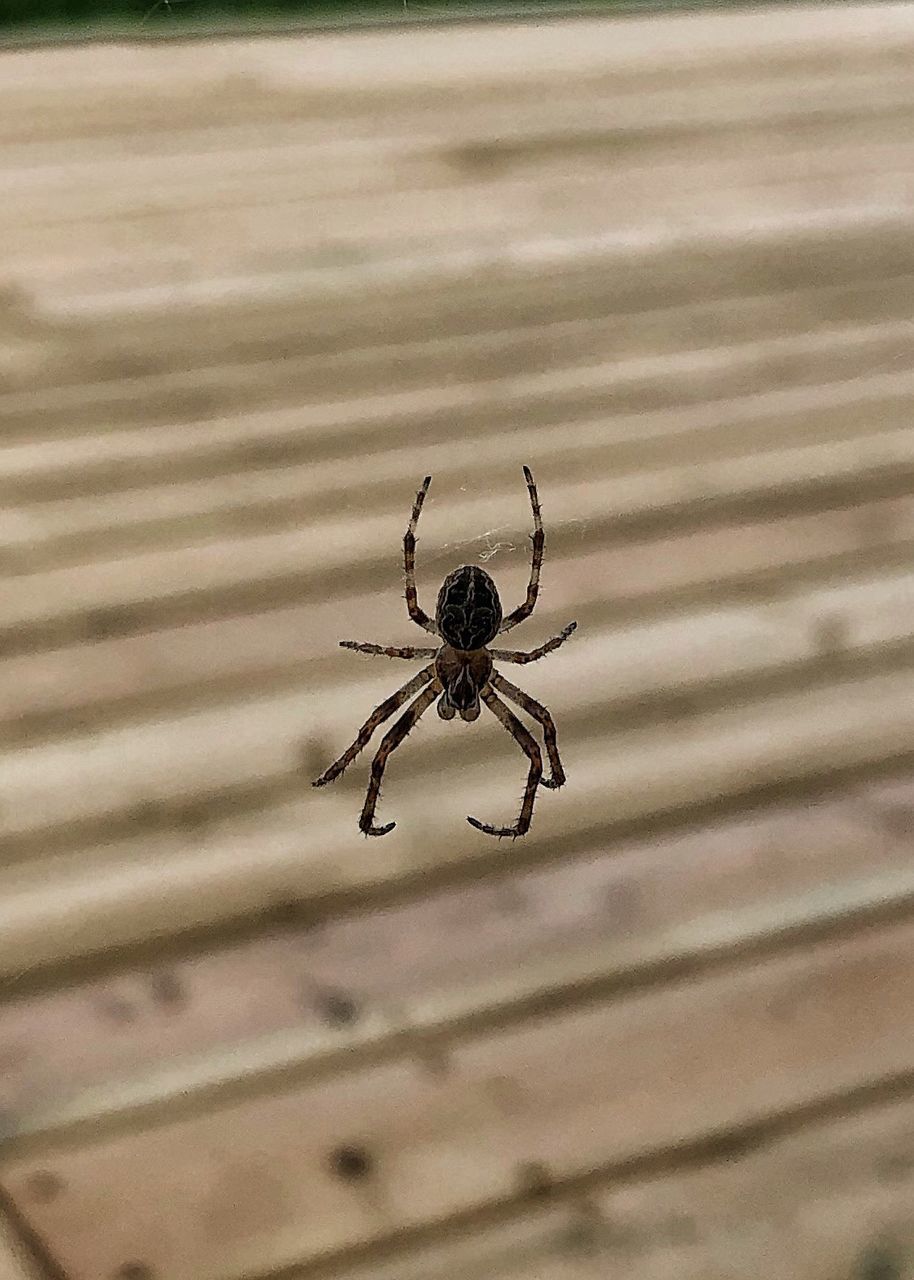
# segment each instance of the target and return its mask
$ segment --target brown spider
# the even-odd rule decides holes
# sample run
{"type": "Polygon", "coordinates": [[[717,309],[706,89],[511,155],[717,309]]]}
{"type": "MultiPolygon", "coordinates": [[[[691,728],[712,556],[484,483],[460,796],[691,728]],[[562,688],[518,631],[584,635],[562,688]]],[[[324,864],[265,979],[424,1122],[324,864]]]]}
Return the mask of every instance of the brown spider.
{"type": "Polygon", "coordinates": [[[432,662],[374,710],[349,748],[312,785],[321,787],[339,777],[369,741],[373,731],[416,693],[417,697],[385,735],[372,763],[370,782],[358,826],[365,835],[379,836],[390,832],[396,824],[372,825],[387,759],[437,697],[439,717],[450,721],[458,711],[463,721],[474,721],[480,713],[480,698],[516,740],[529,759],[529,770],[519,818],[513,827],[495,827],[468,816],[468,822],[481,831],[498,837],[523,835],[529,830],[537,785],[555,789],[566,781],[558,753],[555,724],[547,709],[494,670],[493,660],[523,664],[536,660],[560,646],[577,627],[572,621],[561,633],[530,653],[487,648],[491,640],[531,616],[537,599],[545,539],[536,487],[530,469],[523,467],[534,516],[531,572],[525,601],[504,619],[496,584],[483,569],[465,564],[447,576],[439,592],[434,623],[419,606],[415,581],[415,531],[432,477],[426,477],[417,495],[404,541],[406,600],[410,618],[427,631],[440,636],[445,642],[438,648],[392,647],[343,640],[340,647],[396,658],[433,658],[432,662]],[[540,748],[531,733],[496,694],[495,689],[521,707],[542,725],[546,750],[552,770],[551,778],[544,778],[540,748]]]}

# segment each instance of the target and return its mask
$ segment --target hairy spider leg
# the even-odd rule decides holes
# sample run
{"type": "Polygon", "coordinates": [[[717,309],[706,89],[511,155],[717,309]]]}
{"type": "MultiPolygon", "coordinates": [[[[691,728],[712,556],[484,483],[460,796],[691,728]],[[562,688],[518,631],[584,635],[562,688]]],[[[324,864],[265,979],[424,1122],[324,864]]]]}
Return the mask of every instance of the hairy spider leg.
{"type": "Polygon", "coordinates": [[[438,649],[434,647],[420,647],[406,646],[396,647],[344,640],[339,642],[340,647],[365,653],[403,659],[431,658],[436,656],[438,649]]]}
{"type": "Polygon", "coordinates": [[[372,762],[370,781],[359,825],[364,834],[372,836],[383,836],[397,825],[393,822],[377,827],[373,825],[374,812],[379,798],[382,778],[389,757],[405,738],[422,715],[443,690],[443,685],[436,679],[421,692],[385,735],[372,762]]]}
{"type": "Polygon", "coordinates": [[[536,649],[530,652],[490,649],[489,652],[493,660],[520,664],[524,664],[538,660],[562,645],[576,629],[577,623],[571,621],[558,636],[554,637],[536,649]]]}
{"type": "Polygon", "coordinates": [[[515,610],[504,618],[499,629],[499,633],[506,632],[530,616],[534,608],[538,594],[540,574],[543,558],[545,537],[536,485],[529,467],[525,466],[523,468],[530,498],[534,522],[534,532],[532,536],[532,547],[531,570],[525,601],[515,610]]]}
{"type": "Polygon", "coordinates": [[[542,777],[542,758],[538,744],[523,724],[487,685],[481,692],[481,698],[516,740],[529,759],[530,765],[520,814],[514,827],[497,827],[483,823],[471,816],[467,819],[470,824],[484,833],[499,837],[516,837],[524,834],[529,830],[537,787],[542,777]]]}
{"type": "Polygon", "coordinates": [[[404,563],[406,583],[406,599],[409,616],[413,621],[432,634],[438,634],[436,625],[419,606],[415,581],[415,550],[416,540],[415,535],[418,521],[432,477],[426,476],[417,494],[407,531],[404,537],[404,563]]]}
{"type": "Polygon", "coordinates": [[[387,719],[415,693],[435,677],[434,665],[430,664],[416,675],[375,709],[359,731],[352,744],[313,784],[316,788],[336,780],[367,744],[376,728],[387,719]]]}
{"type": "Polygon", "coordinates": [[[559,757],[555,722],[547,708],[505,678],[500,673],[493,671],[490,677],[490,683],[502,694],[514,702],[539,722],[543,730],[545,746],[552,772],[551,778],[541,778],[541,785],[550,789],[557,789],[566,783],[566,777],[559,757]]]}

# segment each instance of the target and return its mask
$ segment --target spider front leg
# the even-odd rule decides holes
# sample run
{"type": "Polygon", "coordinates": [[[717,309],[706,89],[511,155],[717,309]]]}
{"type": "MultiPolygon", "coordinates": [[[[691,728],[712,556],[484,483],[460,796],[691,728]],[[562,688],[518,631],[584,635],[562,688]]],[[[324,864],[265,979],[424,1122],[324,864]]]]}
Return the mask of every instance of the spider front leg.
{"type": "Polygon", "coordinates": [[[438,649],[433,647],[417,647],[409,646],[395,647],[344,640],[339,642],[339,646],[352,650],[365,653],[403,659],[432,658],[436,656],[438,649]]]}
{"type": "Polygon", "coordinates": [[[381,783],[387,759],[408,734],[421,716],[442,692],[443,687],[437,678],[420,694],[383,738],[372,764],[370,781],[362,813],[358,825],[365,835],[378,836],[385,835],[397,825],[392,822],[380,827],[373,826],[374,813],[380,793],[381,783]]]}
{"type": "Polygon", "coordinates": [[[334,781],[348,766],[367,744],[375,729],[387,719],[415,693],[434,678],[434,666],[430,665],[422,670],[396,692],[377,707],[362,727],[351,745],[312,785],[318,787],[334,781]]]}
{"type": "Polygon", "coordinates": [[[541,568],[543,559],[545,538],[537,489],[530,469],[525,465],[523,469],[530,498],[534,522],[534,532],[532,536],[532,548],[531,571],[525,601],[502,621],[498,633],[506,632],[531,615],[537,600],[541,568]]]}
{"type": "Polygon", "coordinates": [[[437,634],[436,625],[419,606],[415,578],[415,535],[419,517],[432,477],[426,476],[417,494],[407,531],[404,537],[404,563],[406,583],[406,600],[410,619],[431,633],[437,634]]]}
{"type": "Polygon", "coordinates": [[[515,838],[526,833],[530,827],[536,790],[542,776],[542,757],[536,741],[522,723],[495,694],[490,687],[486,685],[480,696],[522,748],[530,762],[528,776],[520,814],[514,827],[497,827],[483,823],[470,816],[467,820],[471,825],[483,832],[498,837],[510,836],[515,838]]]}
{"type": "Polygon", "coordinates": [[[490,683],[505,696],[512,700],[540,723],[543,729],[544,741],[552,772],[551,778],[541,778],[541,785],[550,789],[557,789],[565,784],[566,778],[558,752],[556,727],[553,718],[547,708],[498,673],[493,671],[490,677],[490,683]]]}

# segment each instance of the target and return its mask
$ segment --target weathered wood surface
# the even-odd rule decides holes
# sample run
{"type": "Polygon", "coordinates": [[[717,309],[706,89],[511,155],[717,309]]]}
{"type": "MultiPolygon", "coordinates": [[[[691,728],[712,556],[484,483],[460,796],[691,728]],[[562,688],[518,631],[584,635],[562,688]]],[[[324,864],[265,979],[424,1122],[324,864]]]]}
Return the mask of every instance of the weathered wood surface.
{"type": "Polygon", "coordinates": [[[591,1276],[899,1280],[914,1266],[914,972],[914,414],[914,9],[889,5],[181,44],[0,53],[0,496],[0,1217],[10,1276],[184,1280],[326,1275],[353,1280],[573,1280],[591,1276]],[[432,714],[393,758],[381,805],[398,829],[369,843],[356,830],[369,753],[328,792],[308,785],[412,667],[339,651],[340,637],[416,644],[402,601],[400,542],[418,481],[435,475],[418,537],[420,593],[427,602],[455,563],[485,563],[511,602],[525,590],[530,524],[520,464],[538,476],[548,536],[541,602],[516,642],[531,648],[576,617],[574,639],[518,680],[554,710],[570,785],[539,797],[531,834],[507,848],[468,828],[463,815],[510,819],[525,767],[495,721],[444,727],[432,714]]]}

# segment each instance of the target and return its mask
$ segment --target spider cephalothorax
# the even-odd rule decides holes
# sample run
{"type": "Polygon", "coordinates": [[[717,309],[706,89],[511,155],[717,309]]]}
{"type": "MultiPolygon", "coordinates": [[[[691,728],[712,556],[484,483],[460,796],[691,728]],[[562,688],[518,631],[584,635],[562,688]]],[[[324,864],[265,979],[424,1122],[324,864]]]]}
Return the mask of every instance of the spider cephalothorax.
{"type": "Polygon", "coordinates": [[[560,634],[530,653],[489,649],[490,641],[531,615],[537,598],[545,538],[537,492],[530,469],[523,467],[535,520],[531,572],[525,601],[505,618],[493,578],[477,566],[462,566],[447,576],[439,592],[434,623],[419,606],[415,583],[415,529],[432,477],[426,477],[415,501],[404,544],[407,607],[412,620],[445,642],[438,648],[390,647],[351,641],[340,641],[341,646],[364,652],[402,658],[429,658],[434,659],[372,713],[349,748],[313,784],[318,787],[336,779],[363,749],[376,728],[414,695],[418,695],[385,736],[372,762],[370,783],[358,826],[367,835],[386,835],[396,824],[373,825],[386,760],[436,698],[438,714],[445,720],[452,720],[458,712],[464,721],[474,721],[480,713],[480,701],[486,704],[518,742],[530,762],[520,816],[513,827],[496,827],[468,818],[472,826],[491,835],[517,837],[529,829],[537,787],[558,788],[566,781],[557,748],[555,725],[547,709],[495,671],[494,660],[521,663],[537,660],[563,643],[577,626],[573,621],[560,634]],[[544,779],[540,749],[532,734],[497,695],[496,690],[526,711],[541,725],[552,776],[544,779]]]}

